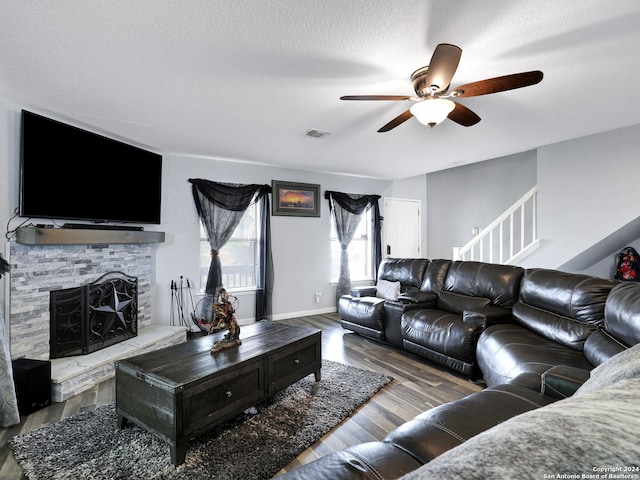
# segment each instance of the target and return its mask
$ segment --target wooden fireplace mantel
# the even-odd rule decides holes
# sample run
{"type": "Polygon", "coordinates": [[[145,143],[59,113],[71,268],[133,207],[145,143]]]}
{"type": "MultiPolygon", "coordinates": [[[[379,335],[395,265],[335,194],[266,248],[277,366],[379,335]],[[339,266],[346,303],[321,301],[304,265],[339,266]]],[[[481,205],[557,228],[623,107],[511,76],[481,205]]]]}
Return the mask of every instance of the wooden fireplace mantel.
{"type": "Polygon", "coordinates": [[[165,233],[156,231],[143,231],[121,230],[97,229],[59,228],[46,228],[29,226],[17,228],[16,239],[17,243],[32,245],[56,245],[73,244],[77,245],[88,244],[130,244],[153,243],[161,243],[165,241],[165,233]]]}

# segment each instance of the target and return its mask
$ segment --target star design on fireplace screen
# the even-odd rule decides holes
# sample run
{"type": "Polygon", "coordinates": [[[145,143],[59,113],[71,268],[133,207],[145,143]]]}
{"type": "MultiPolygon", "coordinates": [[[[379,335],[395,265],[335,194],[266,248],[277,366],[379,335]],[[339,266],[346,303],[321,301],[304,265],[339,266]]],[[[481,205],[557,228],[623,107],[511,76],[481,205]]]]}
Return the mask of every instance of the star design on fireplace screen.
{"type": "Polygon", "coordinates": [[[114,290],[112,298],[112,305],[104,305],[96,308],[93,310],[105,313],[111,321],[109,327],[111,327],[117,318],[125,330],[127,328],[123,312],[132,301],[130,298],[130,300],[120,301],[118,296],[118,292],[114,290]]]}

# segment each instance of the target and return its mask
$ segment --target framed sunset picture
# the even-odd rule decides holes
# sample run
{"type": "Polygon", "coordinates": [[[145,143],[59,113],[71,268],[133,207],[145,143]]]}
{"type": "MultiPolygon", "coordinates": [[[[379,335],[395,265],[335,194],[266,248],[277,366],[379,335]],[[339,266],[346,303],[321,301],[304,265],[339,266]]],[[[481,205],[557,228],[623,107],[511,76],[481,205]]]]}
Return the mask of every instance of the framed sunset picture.
{"type": "Polygon", "coordinates": [[[272,185],[272,215],[289,216],[320,217],[320,185],[272,180],[272,185]]]}

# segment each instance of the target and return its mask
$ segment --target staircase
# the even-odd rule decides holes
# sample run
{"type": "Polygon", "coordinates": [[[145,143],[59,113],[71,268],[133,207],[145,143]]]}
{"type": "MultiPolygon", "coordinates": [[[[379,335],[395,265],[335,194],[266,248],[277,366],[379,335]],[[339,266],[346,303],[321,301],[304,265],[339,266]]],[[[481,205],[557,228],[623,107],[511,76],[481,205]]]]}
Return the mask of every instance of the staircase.
{"type": "Polygon", "coordinates": [[[453,247],[453,260],[468,260],[504,264],[515,265],[539,247],[540,241],[537,236],[537,186],[535,186],[498,217],[469,242],[461,247],[453,247]]]}

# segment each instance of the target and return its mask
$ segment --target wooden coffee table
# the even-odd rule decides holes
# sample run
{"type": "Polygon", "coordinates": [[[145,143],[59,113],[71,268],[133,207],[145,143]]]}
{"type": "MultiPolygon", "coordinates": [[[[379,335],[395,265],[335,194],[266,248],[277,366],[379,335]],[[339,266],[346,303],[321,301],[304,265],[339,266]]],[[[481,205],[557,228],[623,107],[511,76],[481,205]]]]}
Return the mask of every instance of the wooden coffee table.
{"type": "Polygon", "coordinates": [[[169,445],[173,465],[184,463],[189,440],[209,430],[216,425],[235,416],[313,372],[317,382],[321,379],[321,330],[264,321],[241,327],[241,345],[214,353],[210,352],[213,342],[221,338],[222,334],[211,335],[116,362],[116,406],[119,428],[123,428],[131,421],[157,436],[169,445]]]}

